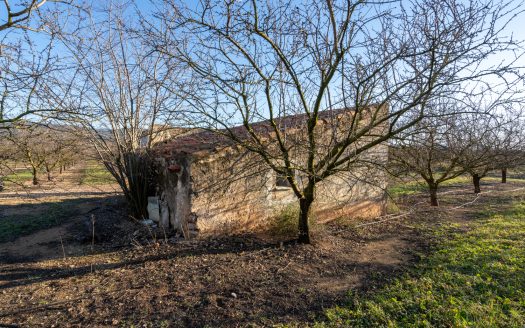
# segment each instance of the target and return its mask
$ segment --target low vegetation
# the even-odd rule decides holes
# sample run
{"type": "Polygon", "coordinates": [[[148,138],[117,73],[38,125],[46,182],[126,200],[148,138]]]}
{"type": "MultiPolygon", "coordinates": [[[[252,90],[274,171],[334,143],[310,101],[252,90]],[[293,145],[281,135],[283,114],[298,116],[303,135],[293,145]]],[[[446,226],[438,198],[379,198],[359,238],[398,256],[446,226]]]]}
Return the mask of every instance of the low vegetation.
{"type": "Polygon", "coordinates": [[[297,221],[296,219],[300,209],[296,206],[290,205],[285,207],[275,215],[275,217],[269,226],[269,232],[274,235],[283,236],[293,236],[297,234],[298,230],[297,221]]]}
{"type": "Polygon", "coordinates": [[[435,250],[408,273],[377,291],[363,295],[350,293],[348,304],[327,311],[328,323],[319,324],[320,327],[331,326],[366,327],[376,326],[399,327],[493,327],[501,326],[520,327],[525,326],[525,225],[525,202],[518,202],[512,209],[500,214],[486,214],[485,218],[471,224],[469,231],[465,231],[458,225],[449,225],[433,231],[434,240],[438,241],[435,250]]]}
{"type": "Polygon", "coordinates": [[[31,181],[32,177],[32,173],[31,170],[27,169],[23,169],[8,175],[3,178],[4,184],[6,187],[14,185],[21,185],[29,181],[31,181]]]}
{"type": "Polygon", "coordinates": [[[112,184],[117,183],[109,171],[100,163],[95,161],[93,161],[88,163],[85,170],[80,183],[83,185],[99,185],[112,184]]]}
{"type": "Polygon", "coordinates": [[[29,235],[40,230],[57,226],[69,220],[76,210],[74,206],[79,204],[83,200],[69,200],[62,202],[51,202],[41,205],[39,211],[31,210],[31,204],[23,205],[3,206],[8,208],[9,214],[4,213],[0,221],[0,243],[11,241],[19,237],[29,235]]]}

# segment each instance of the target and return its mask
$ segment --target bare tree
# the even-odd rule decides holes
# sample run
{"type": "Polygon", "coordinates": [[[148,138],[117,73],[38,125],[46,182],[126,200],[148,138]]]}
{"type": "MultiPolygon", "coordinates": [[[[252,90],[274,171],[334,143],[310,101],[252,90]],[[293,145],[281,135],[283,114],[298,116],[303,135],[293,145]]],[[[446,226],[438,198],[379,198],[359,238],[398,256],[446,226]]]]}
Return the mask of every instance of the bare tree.
{"type": "Polygon", "coordinates": [[[507,165],[510,167],[516,165],[517,157],[509,156],[505,151],[517,151],[521,147],[519,135],[513,133],[509,134],[508,131],[514,131],[512,126],[519,117],[510,116],[501,111],[488,115],[469,114],[462,119],[461,133],[458,137],[457,143],[463,145],[464,150],[461,155],[459,163],[471,177],[474,188],[474,193],[481,193],[481,187],[480,182],[491,171],[501,168],[501,165],[507,165]]]}
{"type": "MultiPolygon", "coordinates": [[[[460,160],[465,147],[458,147],[457,138],[458,134],[462,133],[455,122],[460,117],[449,114],[445,116],[431,117],[423,119],[411,128],[400,134],[393,139],[391,150],[390,165],[395,176],[399,176],[400,172],[404,175],[414,175],[416,180],[423,179],[428,188],[431,206],[439,206],[438,191],[440,185],[444,182],[455,178],[466,172],[466,169],[460,165],[460,160]]],[[[468,145],[462,145],[468,148],[468,145]]]]}
{"type": "Polygon", "coordinates": [[[59,68],[58,59],[53,53],[53,38],[43,46],[38,46],[26,33],[24,37],[18,40],[14,43],[2,45],[2,56],[0,56],[0,129],[7,129],[15,122],[29,115],[35,115],[53,112],[56,109],[50,104],[46,98],[47,92],[49,89],[49,78],[51,73],[59,68]]]}
{"type": "Polygon", "coordinates": [[[17,156],[12,159],[18,162],[27,165],[31,171],[32,177],[32,185],[39,185],[39,174],[43,168],[44,160],[42,149],[39,143],[35,142],[37,140],[43,140],[44,134],[44,129],[35,124],[24,124],[23,128],[13,128],[9,129],[9,135],[5,138],[10,141],[12,145],[16,150],[16,154],[17,156]]]}
{"type": "Polygon", "coordinates": [[[522,139],[518,134],[519,126],[519,116],[513,108],[515,104],[522,100],[510,88],[489,101],[491,90],[484,89],[483,95],[475,95],[472,91],[467,98],[463,89],[457,99],[449,98],[435,100],[427,104],[427,112],[432,113],[413,126],[393,138],[391,153],[391,161],[392,173],[400,172],[404,174],[415,175],[416,179],[422,179],[427,183],[431,206],[439,206],[437,192],[440,184],[465,174],[470,172],[479,190],[479,180],[499,165],[504,166],[516,166],[518,149],[522,139]]]}
{"type": "Polygon", "coordinates": [[[58,171],[58,173],[62,173],[65,167],[79,161],[82,157],[82,148],[81,143],[76,133],[67,125],[48,125],[46,130],[44,133],[44,140],[39,143],[41,156],[48,181],[51,181],[53,176],[53,171],[58,171]]]}
{"type": "MultiPolygon", "coordinates": [[[[149,24],[146,38],[158,52],[185,64],[192,73],[187,77],[191,90],[173,90],[185,99],[187,120],[228,138],[247,150],[258,155],[265,164],[279,175],[286,177],[300,205],[299,224],[299,242],[310,243],[308,220],[318,183],[340,172],[350,172],[370,160],[365,155],[374,147],[416,124],[426,115],[425,105],[435,96],[445,96],[451,86],[496,73],[503,75],[514,63],[497,66],[480,65],[483,59],[497,52],[517,50],[516,44],[510,39],[502,37],[500,32],[518,9],[510,3],[445,1],[413,1],[406,7],[394,7],[391,1],[324,1],[309,3],[293,2],[225,1],[203,1],[188,9],[176,0],[164,0],[162,12],[156,14],[163,22],[149,24]],[[320,112],[342,108],[353,108],[352,120],[338,126],[329,142],[319,140],[320,112]],[[290,138],[280,118],[295,114],[300,116],[303,138],[290,138]],[[265,119],[273,136],[268,139],[251,126],[265,119]],[[239,124],[245,130],[231,129],[239,124]]],[[[334,118],[329,124],[338,123],[334,118]]]]}
{"type": "Polygon", "coordinates": [[[0,6],[2,14],[6,16],[0,18],[0,32],[8,29],[15,28],[26,29],[31,30],[36,28],[30,26],[29,23],[31,17],[39,12],[46,3],[52,3],[71,4],[72,0],[69,1],[65,0],[38,0],[20,1],[17,3],[11,3],[7,0],[3,0],[0,6]]]}
{"type": "MultiPolygon", "coordinates": [[[[3,152],[7,155],[7,159],[12,163],[23,164],[30,168],[32,176],[32,182],[34,186],[40,183],[40,173],[46,173],[48,182],[52,180],[52,172],[58,169],[60,173],[63,166],[81,158],[80,152],[78,151],[79,141],[75,133],[68,126],[41,122],[37,123],[32,123],[27,121],[23,121],[4,132],[5,140],[0,146],[3,152]]],[[[17,173],[5,163],[9,173],[17,173]]]]}
{"type": "Polygon", "coordinates": [[[134,32],[137,28],[133,21],[129,7],[114,5],[110,3],[100,8],[93,8],[80,13],[74,20],[75,26],[55,26],[54,31],[59,35],[64,46],[68,49],[73,61],[71,79],[72,87],[63,91],[72,95],[63,103],[64,108],[76,108],[77,112],[70,116],[70,120],[86,131],[86,135],[92,143],[106,167],[120,185],[131,207],[134,216],[138,219],[147,217],[146,168],[140,159],[146,149],[150,147],[153,141],[152,135],[158,134],[158,127],[167,128],[174,118],[180,101],[168,89],[175,88],[178,66],[166,62],[144,45],[134,32]]]}
{"type": "MultiPolygon", "coordinates": [[[[0,36],[0,129],[7,129],[15,122],[23,118],[35,121],[35,116],[56,116],[58,107],[54,104],[61,101],[49,86],[56,83],[57,75],[53,73],[65,70],[60,61],[60,54],[55,48],[55,35],[48,27],[49,25],[66,19],[73,9],[81,10],[80,1],[68,0],[47,0],[9,1],[0,1],[0,36]],[[36,19],[31,19],[37,15],[36,19]]],[[[67,84],[62,87],[67,89],[67,84]]]]}
{"type": "Polygon", "coordinates": [[[522,110],[508,110],[503,118],[505,122],[494,137],[497,138],[497,149],[496,151],[498,155],[496,159],[497,167],[501,172],[501,182],[506,184],[507,180],[508,169],[512,169],[524,164],[525,159],[524,155],[525,135],[525,125],[523,119],[522,110]]]}

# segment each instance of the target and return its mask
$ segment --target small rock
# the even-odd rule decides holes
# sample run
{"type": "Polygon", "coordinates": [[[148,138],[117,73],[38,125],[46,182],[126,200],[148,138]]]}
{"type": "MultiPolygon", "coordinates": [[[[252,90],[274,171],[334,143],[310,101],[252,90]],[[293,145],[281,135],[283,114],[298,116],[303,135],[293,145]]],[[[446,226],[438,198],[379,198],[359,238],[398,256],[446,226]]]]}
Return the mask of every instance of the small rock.
{"type": "Polygon", "coordinates": [[[144,225],[150,226],[154,225],[154,221],[150,219],[145,219],[147,220],[143,220],[140,222],[144,225]]]}
{"type": "Polygon", "coordinates": [[[237,298],[237,294],[233,292],[232,291],[231,295],[233,298],[237,298]]]}

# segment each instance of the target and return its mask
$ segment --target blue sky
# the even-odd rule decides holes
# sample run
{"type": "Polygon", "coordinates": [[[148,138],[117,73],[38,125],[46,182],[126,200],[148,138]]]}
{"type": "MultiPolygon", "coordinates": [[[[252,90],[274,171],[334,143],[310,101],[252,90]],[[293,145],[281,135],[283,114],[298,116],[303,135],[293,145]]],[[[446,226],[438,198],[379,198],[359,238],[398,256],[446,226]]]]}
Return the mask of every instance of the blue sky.
{"type": "MultiPolygon", "coordinates": [[[[521,41],[525,40],[525,13],[520,13],[508,26],[502,35],[502,37],[509,37],[512,35],[515,40],[521,41]]],[[[144,14],[150,14],[157,9],[150,0],[135,0],[134,5],[144,14]]],[[[498,54],[486,59],[485,65],[496,65],[502,62],[507,62],[514,59],[513,58],[512,54],[498,54]]],[[[45,33],[40,33],[28,32],[28,37],[38,45],[44,46],[48,38],[45,33]]],[[[0,32],[0,41],[6,42],[13,41],[20,37],[21,33],[20,31],[10,31],[6,32],[0,32]]],[[[5,8],[0,4],[0,20],[5,19],[5,8]]],[[[106,0],[93,0],[93,3],[98,6],[107,4],[106,0]]],[[[187,0],[184,2],[190,7],[198,6],[198,2],[187,0]]],[[[525,55],[516,63],[520,66],[525,67],[525,55]]],[[[56,49],[57,54],[65,53],[59,44],[56,49]]],[[[54,8],[54,4],[49,4],[49,8],[54,8]]],[[[114,0],[115,4],[124,1],[114,0]]],[[[130,16],[134,15],[132,10],[130,10],[130,16]]],[[[389,5],[395,7],[395,4],[389,5]]],[[[12,1],[13,4],[17,2],[12,1]]]]}

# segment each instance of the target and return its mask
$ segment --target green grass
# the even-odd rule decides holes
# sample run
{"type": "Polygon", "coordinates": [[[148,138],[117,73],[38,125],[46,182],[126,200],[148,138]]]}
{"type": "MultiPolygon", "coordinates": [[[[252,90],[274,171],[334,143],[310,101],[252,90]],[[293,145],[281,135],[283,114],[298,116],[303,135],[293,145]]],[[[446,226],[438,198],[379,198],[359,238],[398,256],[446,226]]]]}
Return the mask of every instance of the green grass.
{"type": "MultiPolygon", "coordinates": [[[[400,183],[393,185],[388,188],[388,193],[391,197],[395,199],[400,197],[405,196],[421,193],[428,193],[428,186],[424,180],[418,180],[416,181],[409,181],[404,183],[400,183]]],[[[443,182],[439,186],[439,188],[448,187],[455,185],[461,185],[467,187],[471,186],[471,176],[463,175],[443,182]]],[[[492,183],[501,181],[501,177],[495,176],[487,176],[482,179],[481,183],[491,182],[492,183]]],[[[507,178],[507,182],[524,182],[524,179],[514,178],[507,178]]]]}
{"type": "MultiPolygon", "coordinates": [[[[28,214],[14,214],[0,218],[0,243],[11,241],[19,237],[27,235],[43,229],[50,228],[64,223],[74,215],[76,211],[75,206],[83,201],[78,199],[76,200],[69,200],[61,202],[53,202],[45,204],[39,204],[37,209],[34,213],[28,214]]],[[[31,212],[26,209],[30,209],[35,205],[29,204],[25,205],[14,205],[20,208],[20,212],[31,212]]]]}
{"type": "Polygon", "coordinates": [[[523,327],[525,323],[525,203],[519,203],[506,213],[493,215],[487,214],[484,219],[471,224],[471,229],[467,232],[458,232],[453,225],[435,230],[432,233],[438,242],[436,250],[409,272],[376,291],[360,295],[350,295],[348,305],[331,309],[326,312],[327,322],[316,324],[320,327],[523,327]]]}
{"type": "Polygon", "coordinates": [[[416,194],[425,191],[427,187],[424,181],[409,181],[411,182],[400,183],[389,187],[387,191],[389,195],[393,198],[410,195],[416,194]]]}
{"type": "Polygon", "coordinates": [[[97,162],[89,162],[86,169],[84,172],[84,174],[81,179],[81,184],[86,185],[100,185],[111,184],[115,183],[115,180],[109,171],[105,167],[104,165],[97,162]]]}
{"type": "Polygon", "coordinates": [[[25,183],[23,182],[31,181],[33,176],[32,175],[32,171],[29,169],[23,169],[25,170],[20,170],[15,173],[10,174],[4,177],[3,179],[5,186],[8,186],[16,184],[19,185],[25,183]]]}
{"type": "Polygon", "coordinates": [[[280,236],[296,236],[298,233],[298,227],[299,207],[294,204],[283,207],[280,211],[279,210],[276,214],[270,225],[269,229],[272,234],[280,236]]]}
{"type": "MultiPolygon", "coordinates": [[[[424,180],[417,180],[415,181],[410,181],[393,185],[388,188],[388,192],[391,197],[394,198],[421,193],[421,192],[426,193],[428,190],[428,186],[424,180]]],[[[442,182],[439,187],[444,187],[454,185],[468,185],[470,182],[470,178],[467,176],[461,176],[442,182]]],[[[481,181],[493,180],[496,178],[486,178],[481,181]]]]}

